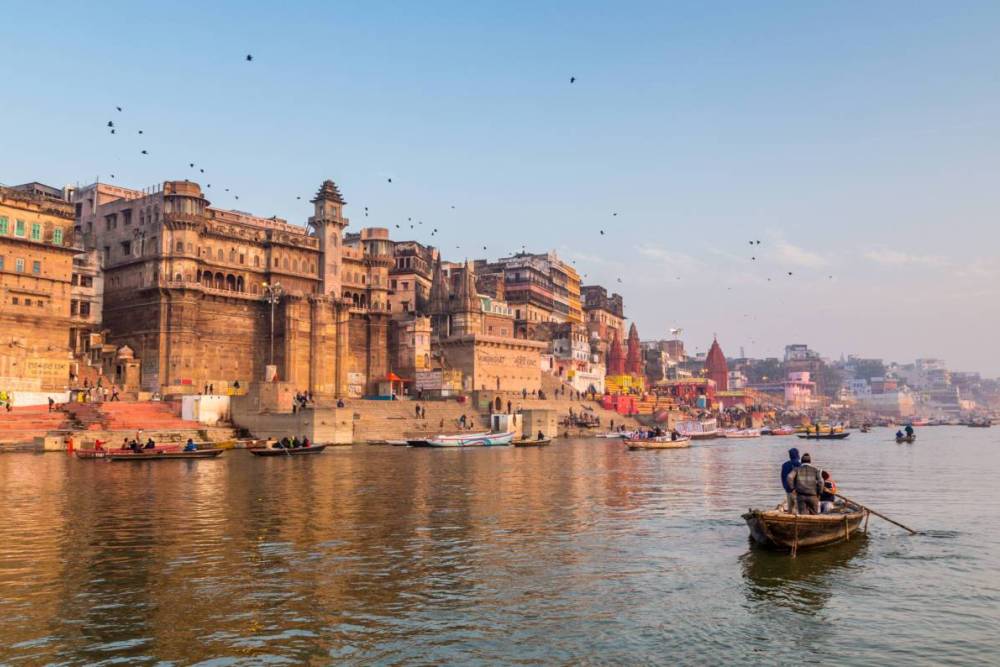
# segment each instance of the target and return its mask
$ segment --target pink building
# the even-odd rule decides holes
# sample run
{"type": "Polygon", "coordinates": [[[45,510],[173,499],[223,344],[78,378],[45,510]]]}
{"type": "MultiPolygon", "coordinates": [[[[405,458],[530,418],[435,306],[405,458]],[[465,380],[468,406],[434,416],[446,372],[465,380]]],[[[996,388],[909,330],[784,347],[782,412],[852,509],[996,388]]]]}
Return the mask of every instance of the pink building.
{"type": "Polygon", "coordinates": [[[787,407],[794,409],[803,409],[811,407],[815,401],[815,393],[816,387],[815,383],[810,380],[810,373],[807,371],[789,372],[788,377],[784,383],[784,396],[787,407]]]}

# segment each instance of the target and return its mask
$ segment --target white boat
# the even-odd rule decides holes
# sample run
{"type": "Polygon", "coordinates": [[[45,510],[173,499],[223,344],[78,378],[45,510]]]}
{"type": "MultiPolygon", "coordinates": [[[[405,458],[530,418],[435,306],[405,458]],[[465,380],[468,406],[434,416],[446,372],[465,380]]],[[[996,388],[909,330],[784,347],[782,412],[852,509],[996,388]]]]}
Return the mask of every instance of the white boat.
{"type": "Polygon", "coordinates": [[[599,433],[594,436],[598,438],[611,439],[622,439],[627,438],[631,436],[631,432],[625,432],[611,431],[613,432],[599,433]]]}
{"type": "Polygon", "coordinates": [[[706,439],[718,437],[718,428],[716,419],[712,418],[711,419],[679,421],[674,428],[680,435],[694,439],[706,439]]]}
{"type": "Polygon", "coordinates": [[[427,441],[428,446],[433,447],[446,447],[503,446],[510,445],[515,435],[513,431],[501,433],[488,433],[490,432],[451,435],[440,435],[427,441]]]}
{"type": "Polygon", "coordinates": [[[722,436],[726,438],[739,439],[757,438],[761,437],[761,433],[760,429],[727,429],[722,432],[722,436]]]}

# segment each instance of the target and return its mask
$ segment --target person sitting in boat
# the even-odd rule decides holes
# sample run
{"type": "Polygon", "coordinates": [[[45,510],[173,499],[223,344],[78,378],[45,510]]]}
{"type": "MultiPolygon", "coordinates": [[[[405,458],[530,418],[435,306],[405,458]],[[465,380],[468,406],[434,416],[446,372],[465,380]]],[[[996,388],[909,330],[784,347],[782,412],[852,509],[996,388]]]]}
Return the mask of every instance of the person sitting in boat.
{"type": "Polygon", "coordinates": [[[826,470],[823,470],[821,474],[823,481],[823,489],[820,495],[820,513],[829,513],[833,511],[836,500],[837,486],[835,482],[826,470]]]}
{"type": "Polygon", "coordinates": [[[146,443],[144,447],[144,449],[150,450],[155,449],[156,445],[153,439],[149,438],[146,443]]]}
{"type": "Polygon", "coordinates": [[[671,441],[677,441],[679,437],[679,432],[675,429],[674,428],[671,432],[671,441]]]}
{"type": "Polygon", "coordinates": [[[133,439],[130,444],[130,448],[133,452],[138,453],[142,451],[142,447],[137,440],[133,439]]]}
{"type": "Polygon", "coordinates": [[[193,452],[198,450],[198,446],[194,443],[193,439],[189,438],[186,443],[183,451],[188,452],[193,452]]]}
{"type": "Polygon", "coordinates": [[[914,429],[912,425],[913,424],[907,424],[904,430],[908,438],[913,437],[914,433],[914,429]]]}
{"type": "Polygon", "coordinates": [[[311,446],[312,446],[312,444],[308,438],[307,436],[303,436],[303,438],[300,444],[302,448],[307,448],[311,446]]]}
{"type": "Polygon", "coordinates": [[[898,430],[895,435],[895,436],[897,440],[901,440],[905,438],[903,431],[899,430],[898,430]]]}
{"type": "Polygon", "coordinates": [[[811,456],[807,453],[801,456],[801,464],[790,472],[787,478],[789,484],[795,492],[797,502],[796,507],[796,514],[814,515],[820,513],[819,496],[823,489],[823,480],[819,469],[811,465],[811,456]]]}
{"type": "Polygon", "coordinates": [[[292,439],[290,446],[292,448],[298,448],[300,447],[300,443],[298,437],[294,436],[292,439]]]}
{"type": "Polygon", "coordinates": [[[789,460],[783,463],[781,469],[781,482],[786,493],[787,511],[795,514],[796,504],[794,489],[788,480],[789,476],[792,470],[800,466],[801,462],[799,456],[799,452],[797,448],[792,448],[788,450],[789,460]]]}

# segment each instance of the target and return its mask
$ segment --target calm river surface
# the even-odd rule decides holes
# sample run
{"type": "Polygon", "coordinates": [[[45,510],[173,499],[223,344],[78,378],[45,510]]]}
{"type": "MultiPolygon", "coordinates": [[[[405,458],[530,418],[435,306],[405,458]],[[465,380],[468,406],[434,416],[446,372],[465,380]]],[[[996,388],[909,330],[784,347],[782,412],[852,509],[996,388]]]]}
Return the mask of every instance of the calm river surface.
{"type": "Polygon", "coordinates": [[[727,663],[790,664],[805,660],[830,664],[996,664],[1000,659],[1000,492],[1000,429],[923,428],[915,445],[896,445],[887,428],[819,445],[788,438],[697,443],[690,450],[629,452],[611,440],[561,440],[543,449],[498,448],[451,451],[364,446],[332,449],[317,457],[258,459],[233,450],[218,460],[121,463],[76,460],[61,454],[0,454],[0,664],[268,664],[727,663]],[[926,532],[914,538],[873,517],[868,538],[794,559],[751,549],[740,514],[750,506],[774,506],[781,498],[777,471],[788,447],[800,444],[837,478],[843,493],[926,532]]]}

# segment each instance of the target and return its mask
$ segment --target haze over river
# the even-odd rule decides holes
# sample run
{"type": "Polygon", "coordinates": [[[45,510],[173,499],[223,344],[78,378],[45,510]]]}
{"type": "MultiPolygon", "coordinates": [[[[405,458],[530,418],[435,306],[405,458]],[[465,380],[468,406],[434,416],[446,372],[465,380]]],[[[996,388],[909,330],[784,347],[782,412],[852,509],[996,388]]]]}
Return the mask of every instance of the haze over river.
{"type": "Polygon", "coordinates": [[[829,664],[997,664],[1000,656],[1000,429],[922,428],[914,445],[896,445],[888,428],[853,434],[844,442],[814,443],[788,437],[697,443],[688,450],[628,452],[617,440],[557,440],[550,448],[443,450],[364,446],[331,449],[316,457],[258,459],[243,451],[228,451],[218,460],[107,463],[53,454],[0,454],[0,664],[173,664],[342,663],[353,664],[792,663],[802,659],[829,664]],[[812,453],[815,464],[831,470],[843,493],[924,532],[914,537],[872,516],[869,538],[793,558],[750,548],[742,513],[750,506],[771,507],[781,499],[778,469],[791,445],[812,453]]]}

